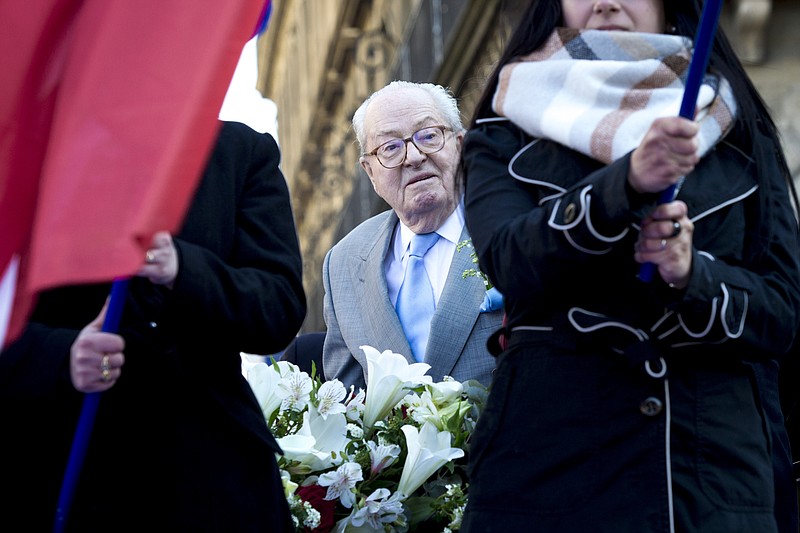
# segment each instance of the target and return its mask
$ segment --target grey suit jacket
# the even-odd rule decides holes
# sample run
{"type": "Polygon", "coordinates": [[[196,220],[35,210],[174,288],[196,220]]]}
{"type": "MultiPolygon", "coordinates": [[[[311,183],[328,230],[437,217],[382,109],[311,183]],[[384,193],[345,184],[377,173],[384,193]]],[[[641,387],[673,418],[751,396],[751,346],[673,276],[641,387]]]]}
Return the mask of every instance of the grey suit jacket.
{"type": "MultiPolygon", "coordinates": [[[[368,345],[380,351],[389,350],[404,355],[411,363],[415,362],[400,322],[389,298],[384,268],[384,262],[398,218],[392,209],[368,219],[355,228],[327,253],[323,264],[324,314],[327,330],[323,351],[323,363],[326,379],[337,378],[347,386],[365,387],[367,360],[360,346],[368,345]]],[[[495,361],[486,348],[487,338],[502,325],[502,310],[480,313],[480,307],[484,299],[485,286],[478,277],[462,278],[463,271],[474,267],[468,249],[455,252],[445,285],[432,320],[425,361],[432,368],[427,372],[436,382],[448,375],[459,381],[475,379],[489,386],[495,361]]],[[[469,238],[465,225],[461,240],[469,238]]]]}

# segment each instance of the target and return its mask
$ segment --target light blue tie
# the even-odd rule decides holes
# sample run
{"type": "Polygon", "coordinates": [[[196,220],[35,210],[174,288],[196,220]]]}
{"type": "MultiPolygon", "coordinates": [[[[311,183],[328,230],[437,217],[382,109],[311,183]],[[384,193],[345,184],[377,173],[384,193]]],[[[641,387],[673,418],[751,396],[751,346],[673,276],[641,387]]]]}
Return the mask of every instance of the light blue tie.
{"type": "Polygon", "coordinates": [[[435,299],[433,289],[424,264],[424,256],[431,247],[435,244],[439,237],[438,233],[416,234],[411,241],[408,261],[406,267],[404,280],[400,288],[396,304],[396,310],[406,336],[412,349],[412,354],[417,361],[423,361],[430,330],[430,323],[435,310],[435,299]]]}

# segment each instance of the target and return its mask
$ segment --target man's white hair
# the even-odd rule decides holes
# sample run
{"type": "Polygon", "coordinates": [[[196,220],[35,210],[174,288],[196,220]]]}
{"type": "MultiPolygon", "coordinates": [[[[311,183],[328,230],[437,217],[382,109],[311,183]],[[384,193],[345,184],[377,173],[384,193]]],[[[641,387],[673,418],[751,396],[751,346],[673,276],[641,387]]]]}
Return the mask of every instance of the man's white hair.
{"type": "Polygon", "coordinates": [[[443,86],[430,83],[420,83],[396,80],[371,94],[359,107],[353,115],[352,123],[354,131],[362,152],[366,151],[366,133],[364,127],[366,112],[369,105],[375,97],[384,93],[400,89],[415,88],[422,89],[430,95],[436,107],[442,114],[444,121],[444,125],[459,133],[464,131],[460,113],[457,101],[451,91],[443,86]]]}

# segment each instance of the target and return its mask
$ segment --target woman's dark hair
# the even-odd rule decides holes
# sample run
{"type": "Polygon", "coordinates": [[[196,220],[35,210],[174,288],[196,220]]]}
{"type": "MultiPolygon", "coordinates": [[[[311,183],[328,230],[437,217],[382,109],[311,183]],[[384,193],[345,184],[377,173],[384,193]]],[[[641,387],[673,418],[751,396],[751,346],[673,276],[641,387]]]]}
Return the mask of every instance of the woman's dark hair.
{"type": "Polygon", "coordinates": [[[511,35],[495,68],[487,81],[486,85],[477,105],[470,128],[475,126],[475,120],[495,115],[491,108],[493,96],[501,67],[518,57],[536,50],[542,45],[557,26],[563,25],[562,9],[560,0],[532,0],[521,16],[518,25],[511,35]]]}
{"type": "MultiPolygon", "coordinates": [[[[768,108],[748,76],[722,29],[717,28],[708,66],[723,75],[730,84],[738,106],[738,112],[732,133],[726,139],[747,154],[752,154],[758,168],[768,168],[768,163],[776,165],[782,174],[795,207],[798,207],[798,195],[780,143],[780,135],[768,108]],[[757,141],[759,134],[771,142],[772,146],[765,147],[757,141]]],[[[546,40],[555,28],[564,24],[560,0],[532,0],[521,16],[517,27],[513,32],[478,101],[470,127],[475,127],[477,119],[496,116],[491,106],[500,70],[506,64],[539,48],[546,40]]],[[[663,0],[667,26],[674,26],[676,34],[694,38],[702,12],[702,2],[698,0],[663,0]]],[[[761,230],[765,245],[771,241],[771,223],[767,223],[771,212],[769,208],[769,187],[761,187],[760,194],[761,230]]]]}

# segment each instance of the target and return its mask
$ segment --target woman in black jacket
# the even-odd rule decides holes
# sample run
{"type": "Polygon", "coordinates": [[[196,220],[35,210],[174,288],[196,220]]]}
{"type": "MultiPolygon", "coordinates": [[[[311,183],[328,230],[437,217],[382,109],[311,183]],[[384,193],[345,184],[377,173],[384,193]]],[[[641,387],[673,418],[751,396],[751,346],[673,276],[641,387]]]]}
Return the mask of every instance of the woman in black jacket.
{"type": "Polygon", "coordinates": [[[276,353],[286,347],[301,326],[307,308],[301,278],[301,258],[287,186],[279,168],[280,150],[272,137],[235,122],[222,123],[219,137],[179,234],[156,233],[138,276],[131,279],[119,331],[125,345],[106,345],[107,361],[96,349],[98,324],[84,328],[99,312],[110,290],[107,285],[71,287],[51,290],[40,297],[27,330],[0,358],[0,416],[3,426],[0,530],[50,531],[83,396],[80,392],[103,391],[67,525],[69,531],[293,531],[274,455],[281,452],[242,373],[240,353],[276,353]]]}
{"type": "Polygon", "coordinates": [[[796,196],[773,122],[720,29],[699,95],[695,121],[677,117],[700,14],[699,2],[687,0],[533,1],[521,20],[489,82],[464,143],[463,157],[466,179],[466,219],[483,270],[506,298],[507,327],[487,407],[478,424],[470,449],[470,497],[462,531],[797,531],[797,509],[777,391],[777,363],[794,342],[800,315],[800,272],[797,225],[791,203],[796,196]],[[661,191],[681,184],[675,201],[658,202],[661,191]],[[652,280],[639,278],[643,263],[654,266],[652,280]]]}

